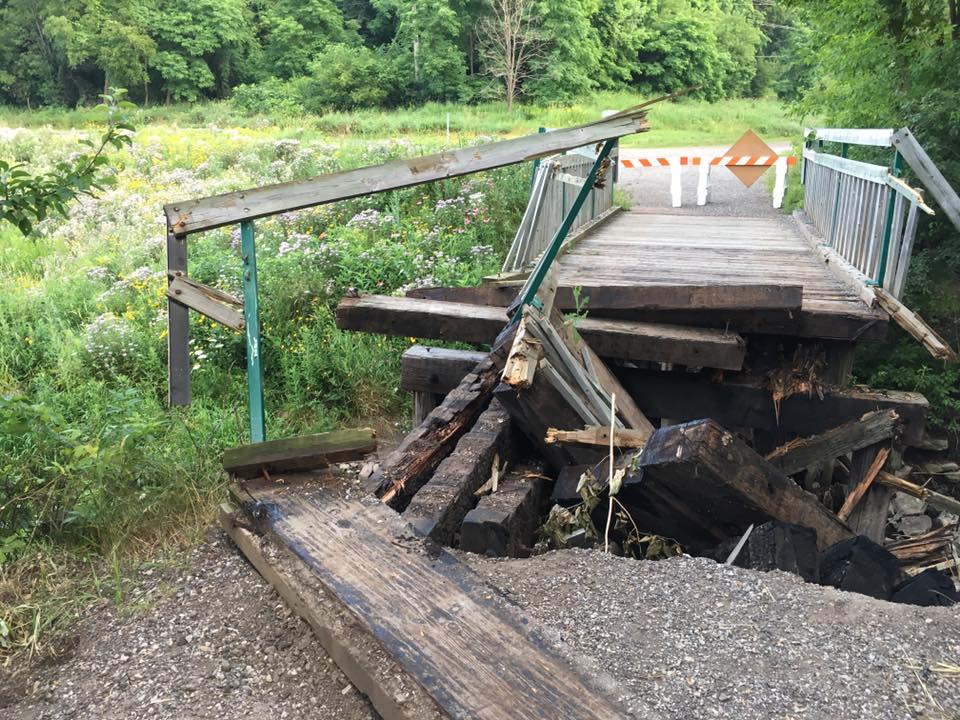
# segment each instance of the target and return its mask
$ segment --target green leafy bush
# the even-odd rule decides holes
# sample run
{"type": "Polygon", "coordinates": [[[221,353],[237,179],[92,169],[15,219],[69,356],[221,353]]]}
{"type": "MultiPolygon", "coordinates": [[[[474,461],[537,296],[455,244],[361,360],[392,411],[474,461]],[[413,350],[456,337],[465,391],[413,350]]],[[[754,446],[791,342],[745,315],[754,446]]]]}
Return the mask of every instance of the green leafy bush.
{"type": "Polygon", "coordinates": [[[231,102],[239,111],[251,115],[261,114],[266,115],[287,116],[301,114],[303,110],[303,106],[299,92],[292,82],[276,78],[269,78],[254,84],[243,84],[234,88],[232,93],[231,102]]]}
{"type": "Polygon", "coordinates": [[[383,105],[391,93],[389,72],[385,67],[385,54],[365,47],[352,47],[341,44],[333,44],[326,47],[308,66],[308,74],[296,82],[304,106],[308,111],[320,114],[330,109],[345,110],[383,105]]]}

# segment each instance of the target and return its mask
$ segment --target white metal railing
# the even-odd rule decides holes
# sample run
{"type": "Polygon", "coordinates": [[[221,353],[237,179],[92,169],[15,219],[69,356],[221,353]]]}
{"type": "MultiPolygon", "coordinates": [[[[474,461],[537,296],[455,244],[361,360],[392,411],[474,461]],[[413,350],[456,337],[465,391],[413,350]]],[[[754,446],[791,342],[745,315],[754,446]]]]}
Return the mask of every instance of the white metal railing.
{"type": "Polygon", "coordinates": [[[898,299],[904,288],[917,226],[917,211],[934,212],[924,203],[922,195],[899,178],[901,159],[896,151],[890,167],[853,160],[846,157],[848,146],[853,144],[893,148],[893,130],[828,129],[807,130],[807,145],[803,153],[804,210],[824,240],[824,244],[839,255],[862,276],[865,284],[882,287],[898,299]],[[813,144],[822,149],[823,142],[841,143],[840,156],[813,149],[813,144]]]}
{"type": "MultiPolygon", "coordinates": [[[[547,157],[540,160],[535,170],[530,199],[515,237],[502,266],[502,272],[518,271],[529,267],[546,249],[566,216],[596,159],[596,149],[592,145],[572,150],[565,154],[547,157]]],[[[614,148],[601,186],[592,188],[588,197],[569,230],[571,234],[611,210],[613,203],[615,172],[619,148],[614,148]]]]}

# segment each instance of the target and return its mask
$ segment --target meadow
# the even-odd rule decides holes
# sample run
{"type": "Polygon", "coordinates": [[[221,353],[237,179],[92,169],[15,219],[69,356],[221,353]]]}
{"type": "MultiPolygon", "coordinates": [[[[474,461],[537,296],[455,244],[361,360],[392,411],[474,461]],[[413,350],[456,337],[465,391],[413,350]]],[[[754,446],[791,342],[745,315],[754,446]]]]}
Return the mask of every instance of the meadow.
{"type": "MultiPolygon", "coordinates": [[[[445,144],[448,111],[453,145],[597,119],[601,110],[628,107],[640,99],[626,95],[604,95],[570,108],[521,107],[511,116],[495,105],[468,107],[429,104],[417,110],[285,117],[243,113],[229,103],[137,110],[134,143],[111,158],[116,184],[98,196],[75,203],[66,219],[48,218],[27,239],[11,226],[0,226],[0,545],[0,651],[41,647],[47,631],[65,623],[84,597],[122,596],[124,560],[197,537],[224,495],[221,450],[246,440],[245,346],[241,336],[194,314],[191,323],[193,405],[174,409],[166,407],[166,331],[164,203],[435,152],[445,144]]],[[[472,284],[498,269],[526,202],[531,168],[516,167],[281,215],[256,223],[268,432],[272,437],[385,420],[403,425],[407,400],[398,385],[400,355],[415,339],[343,333],[332,322],[336,302],[346,291],[398,293],[415,286],[472,284]]],[[[771,139],[799,134],[799,127],[774,100],[665,103],[650,112],[654,131],[626,140],[631,145],[720,144],[732,141],[749,125],[771,139]]],[[[28,112],[0,109],[0,156],[41,170],[77,151],[77,139],[96,129],[96,117],[86,111],[28,112]]],[[[226,228],[190,237],[190,275],[200,281],[240,295],[239,231],[226,228]]]]}

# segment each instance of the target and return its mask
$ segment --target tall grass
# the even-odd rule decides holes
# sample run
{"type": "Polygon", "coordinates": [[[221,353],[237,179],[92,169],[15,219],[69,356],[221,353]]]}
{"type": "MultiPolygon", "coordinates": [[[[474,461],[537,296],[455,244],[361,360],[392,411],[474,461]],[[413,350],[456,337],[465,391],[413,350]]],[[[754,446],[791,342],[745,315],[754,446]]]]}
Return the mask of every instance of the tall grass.
{"type": "MultiPolygon", "coordinates": [[[[228,101],[191,105],[149,107],[136,111],[136,122],[141,125],[155,122],[174,123],[182,127],[207,127],[211,125],[258,130],[270,128],[296,133],[301,137],[330,136],[357,136],[378,138],[410,136],[436,143],[446,140],[448,115],[452,143],[482,136],[516,135],[534,132],[540,127],[564,127],[598,120],[604,110],[622,110],[650,99],[636,94],[621,92],[590,95],[583,102],[565,106],[518,104],[511,114],[501,102],[470,105],[447,103],[429,103],[418,107],[389,110],[369,109],[347,112],[275,116],[241,112],[228,101]]],[[[768,140],[798,137],[803,124],[788,115],[786,106],[777,100],[769,99],[732,99],[713,102],[685,99],[653,105],[649,112],[651,131],[625,139],[624,145],[635,147],[660,147],[732,143],[749,127],[768,140]]],[[[31,112],[0,107],[0,125],[19,127],[83,128],[96,123],[96,116],[87,109],[68,111],[49,109],[31,112]]]]}

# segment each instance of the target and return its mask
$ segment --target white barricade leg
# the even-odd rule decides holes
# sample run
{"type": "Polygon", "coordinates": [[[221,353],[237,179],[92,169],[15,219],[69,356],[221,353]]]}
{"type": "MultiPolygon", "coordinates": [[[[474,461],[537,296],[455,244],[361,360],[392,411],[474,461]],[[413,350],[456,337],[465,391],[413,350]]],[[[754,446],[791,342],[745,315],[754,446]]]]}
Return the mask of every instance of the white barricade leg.
{"type": "Polygon", "coordinates": [[[681,171],[681,167],[679,158],[670,158],[671,182],[671,187],[670,185],[672,203],[672,207],[677,208],[681,207],[682,203],[681,171]]]}
{"type": "Polygon", "coordinates": [[[710,167],[710,158],[700,158],[699,175],[697,193],[697,202],[698,206],[702,206],[706,204],[708,199],[710,167]]]}
{"type": "Polygon", "coordinates": [[[786,189],[787,175],[788,166],[786,157],[778,157],[775,163],[775,182],[773,192],[773,207],[778,209],[782,207],[786,189]]]}

